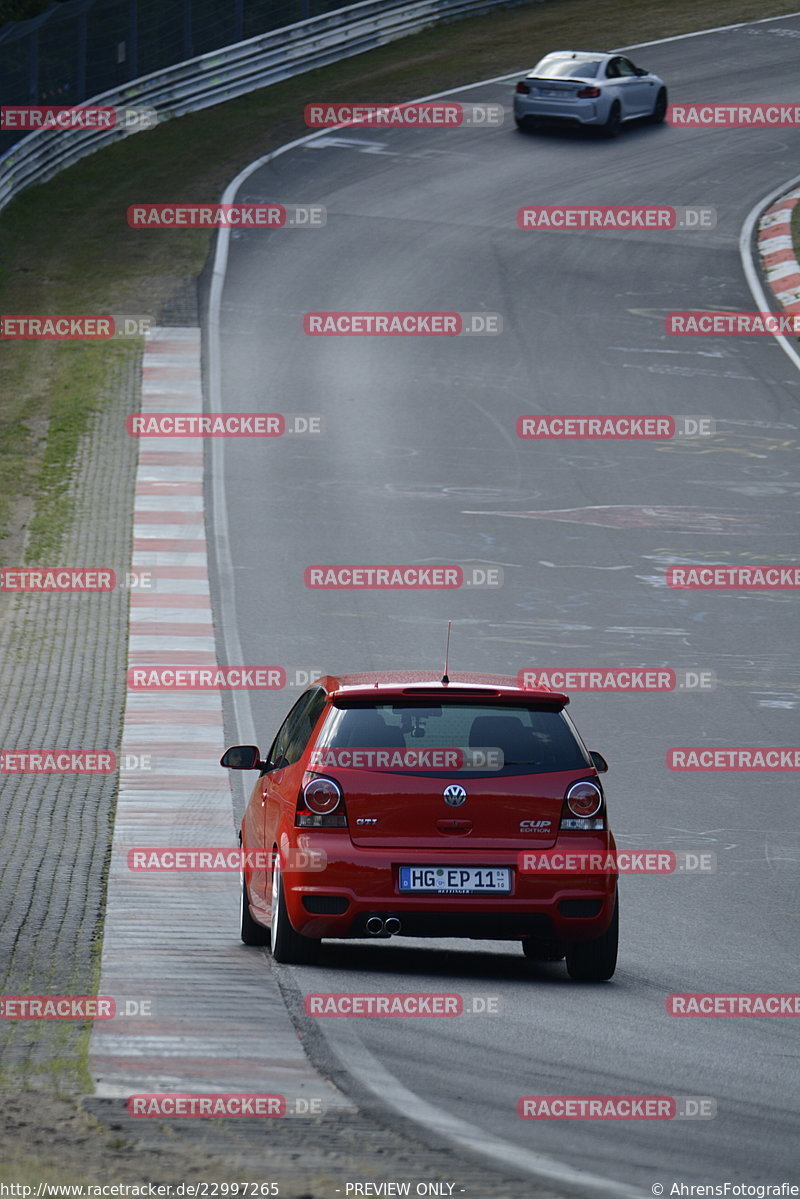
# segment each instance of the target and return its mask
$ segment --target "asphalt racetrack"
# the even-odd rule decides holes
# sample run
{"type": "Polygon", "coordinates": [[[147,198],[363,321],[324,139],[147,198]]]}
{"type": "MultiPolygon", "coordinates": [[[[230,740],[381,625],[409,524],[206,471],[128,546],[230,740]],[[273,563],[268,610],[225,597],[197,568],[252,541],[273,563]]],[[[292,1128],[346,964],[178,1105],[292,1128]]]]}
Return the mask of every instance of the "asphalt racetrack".
{"type": "MultiPolygon", "coordinates": [[[[787,746],[795,736],[800,680],[789,655],[795,602],[791,591],[678,591],[665,586],[665,568],[679,563],[789,563],[793,553],[800,374],[773,337],[670,338],[663,327],[668,311],[757,308],[742,268],[738,236],[751,208],[797,172],[797,130],[628,127],[613,142],[573,133],[518,134],[509,112],[513,81],[475,86],[455,98],[504,104],[502,128],[333,131],[281,154],[250,174],[232,199],[325,205],[325,228],[247,232],[231,237],[219,312],[221,409],[322,415],[324,435],[220,440],[212,529],[228,547],[216,563],[217,599],[246,664],[282,665],[288,674],[410,668],[441,673],[447,620],[453,620],[451,667],[515,674],[524,667],[661,666],[716,674],[714,690],[654,695],[574,695],[570,710],[588,743],[611,762],[605,785],[620,846],[714,852],[715,873],[622,878],[620,964],[612,983],[570,984],[562,965],[528,964],[515,942],[326,942],[320,966],[282,968],[290,991],[442,991],[496,998],[497,1013],[456,1020],[362,1019],[319,1021],[317,1052],[324,1064],[343,1063],[355,1089],[407,1117],[440,1124],[538,1173],[584,1191],[649,1193],[653,1184],[790,1182],[797,1162],[797,1040],[792,1020],[775,1018],[674,1018],[664,1004],[673,992],[791,992],[798,988],[798,817],[792,776],[784,772],[677,772],[665,766],[670,746],[787,746]],[[567,233],[522,231],[515,220],[524,204],[697,204],[717,209],[714,229],[567,233]],[[518,416],[530,414],[703,414],[717,422],[714,437],[687,441],[523,441],[514,432],[518,416]],[[518,1098],[533,1094],[706,1096],[716,1101],[716,1118],[678,1121],[524,1121],[517,1116],[518,1098]],[[502,314],[501,335],[444,337],[310,337],[303,332],[303,314],[321,311],[452,311],[502,314]],[[313,590],[304,585],[304,568],[322,563],[500,566],[503,586],[447,591],[313,590]]],[[[632,59],[665,77],[672,101],[796,100],[800,45],[800,15],[629,50],[632,59]]],[[[286,692],[255,694],[235,712],[242,742],[254,731],[263,750],[290,704],[286,692]]]]}

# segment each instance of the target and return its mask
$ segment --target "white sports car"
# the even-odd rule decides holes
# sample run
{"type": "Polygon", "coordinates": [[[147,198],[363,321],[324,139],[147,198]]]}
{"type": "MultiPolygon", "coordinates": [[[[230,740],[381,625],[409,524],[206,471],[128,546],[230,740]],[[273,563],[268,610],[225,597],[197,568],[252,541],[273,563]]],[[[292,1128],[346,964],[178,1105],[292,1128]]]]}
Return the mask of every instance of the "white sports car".
{"type": "Polygon", "coordinates": [[[616,136],[623,121],[646,117],[657,124],[663,121],[667,110],[668,96],[665,84],[658,76],[636,66],[624,55],[601,52],[558,51],[546,55],[528,75],[517,84],[514,99],[514,118],[518,128],[534,129],[540,122],[568,122],[597,127],[608,137],[616,136]]]}

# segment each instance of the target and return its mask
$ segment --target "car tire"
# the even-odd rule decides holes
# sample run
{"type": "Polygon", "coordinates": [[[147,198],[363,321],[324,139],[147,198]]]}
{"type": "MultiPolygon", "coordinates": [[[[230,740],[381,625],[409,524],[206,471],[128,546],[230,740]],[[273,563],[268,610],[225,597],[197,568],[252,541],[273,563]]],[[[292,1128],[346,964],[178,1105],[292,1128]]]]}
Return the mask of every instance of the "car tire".
{"type": "Polygon", "coordinates": [[[589,941],[568,943],[566,951],[566,961],[567,971],[572,980],[592,982],[606,981],[612,977],[616,967],[618,948],[618,911],[619,905],[617,896],[611,922],[604,935],[589,941]]]}
{"type": "Polygon", "coordinates": [[[521,943],[524,956],[530,960],[540,962],[557,962],[563,960],[565,956],[565,951],[563,946],[556,942],[538,942],[530,938],[524,938],[521,943]]]}
{"type": "Polygon", "coordinates": [[[240,907],[240,933],[242,942],[249,946],[264,946],[270,943],[270,933],[267,928],[254,920],[249,910],[248,897],[245,876],[242,871],[241,878],[240,907]]]}
{"type": "Polygon", "coordinates": [[[277,962],[285,964],[309,964],[316,960],[320,945],[320,940],[305,937],[297,933],[292,926],[288,916],[277,850],[275,850],[275,865],[273,869],[272,885],[271,950],[273,959],[277,962]]]}
{"type": "Polygon", "coordinates": [[[652,124],[660,124],[664,122],[668,106],[668,95],[666,89],[662,88],[658,92],[652,113],[650,119],[652,124]]]}
{"type": "Polygon", "coordinates": [[[621,126],[621,107],[619,101],[615,100],[612,104],[606,121],[601,127],[602,136],[608,139],[616,137],[619,134],[621,126]]]}

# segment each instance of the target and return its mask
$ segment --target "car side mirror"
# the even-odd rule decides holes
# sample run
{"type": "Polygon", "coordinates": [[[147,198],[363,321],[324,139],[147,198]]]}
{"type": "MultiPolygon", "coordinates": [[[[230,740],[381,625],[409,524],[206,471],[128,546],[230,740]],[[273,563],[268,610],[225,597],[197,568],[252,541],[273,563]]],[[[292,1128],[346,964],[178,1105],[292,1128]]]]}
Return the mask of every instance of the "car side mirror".
{"type": "Polygon", "coordinates": [[[593,765],[598,773],[604,773],[608,771],[609,767],[607,762],[603,756],[597,751],[591,750],[590,755],[593,765]]]}
{"type": "Polygon", "coordinates": [[[263,769],[267,763],[262,762],[259,748],[254,745],[245,745],[241,746],[234,746],[227,749],[220,759],[220,765],[225,768],[242,770],[263,769]]]}

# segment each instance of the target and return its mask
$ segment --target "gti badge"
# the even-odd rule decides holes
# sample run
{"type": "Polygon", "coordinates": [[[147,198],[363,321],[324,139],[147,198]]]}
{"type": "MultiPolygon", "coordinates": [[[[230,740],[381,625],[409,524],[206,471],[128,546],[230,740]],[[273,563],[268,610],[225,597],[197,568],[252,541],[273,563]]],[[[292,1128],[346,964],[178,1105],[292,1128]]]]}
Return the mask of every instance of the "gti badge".
{"type": "Polygon", "coordinates": [[[466,790],[461,786],[457,784],[451,784],[444,790],[443,794],[445,802],[450,806],[455,807],[461,806],[465,802],[467,795],[466,790]]]}

